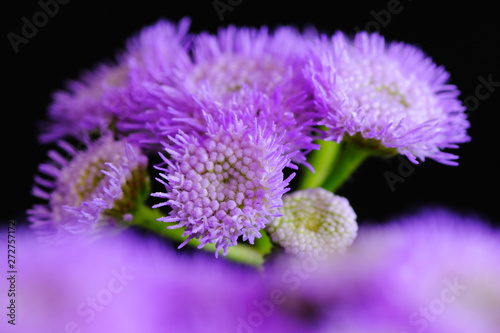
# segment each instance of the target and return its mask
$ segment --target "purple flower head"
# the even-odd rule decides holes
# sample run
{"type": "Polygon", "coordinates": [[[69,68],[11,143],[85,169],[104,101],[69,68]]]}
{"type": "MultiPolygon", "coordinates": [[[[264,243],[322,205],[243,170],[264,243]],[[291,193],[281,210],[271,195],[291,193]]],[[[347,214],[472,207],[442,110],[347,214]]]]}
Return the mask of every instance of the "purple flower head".
{"type": "Polygon", "coordinates": [[[240,108],[242,104],[251,108],[250,118],[264,119],[269,122],[274,122],[279,135],[285,133],[284,142],[289,143],[288,152],[300,151],[292,157],[295,163],[305,163],[305,156],[311,149],[320,149],[317,145],[312,144],[314,129],[319,117],[313,107],[311,89],[303,74],[303,68],[306,61],[307,50],[305,38],[297,31],[287,27],[281,28],[270,34],[267,28],[255,29],[230,27],[219,30],[217,35],[202,33],[194,38],[192,46],[193,59],[190,68],[176,69],[170,85],[164,85],[164,101],[170,106],[157,122],[158,134],[166,138],[177,133],[177,122],[181,122],[183,126],[190,125],[192,130],[203,133],[206,127],[204,113],[215,115],[222,109],[240,108]]]}
{"type": "Polygon", "coordinates": [[[59,141],[58,146],[66,153],[72,157],[70,162],[59,153],[53,150],[47,154],[52,159],[51,163],[41,164],[39,168],[40,172],[51,179],[43,178],[39,176],[35,177],[35,185],[32,192],[34,196],[47,200],[47,204],[42,205],[38,204],[28,211],[29,219],[41,237],[48,241],[58,241],[72,233],[87,232],[94,232],[98,229],[112,225],[116,226],[119,222],[132,220],[132,213],[138,202],[143,198],[150,182],[146,172],[147,159],[138,148],[123,141],[115,141],[111,135],[106,135],[94,143],[88,143],[87,151],[77,152],[75,148],[64,141],[59,141]]]}
{"type": "Polygon", "coordinates": [[[267,95],[271,96],[279,89],[290,101],[298,95],[304,95],[303,89],[305,82],[301,72],[306,52],[306,42],[299,33],[291,28],[280,28],[271,35],[266,27],[260,29],[248,28],[237,28],[233,26],[228,27],[220,29],[216,36],[206,33],[202,33],[196,37],[193,43],[193,65],[191,71],[187,73],[184,79],[184,87],[189,94],[194,95],[201,99],[207,98],[222,103],[243,97],[247,89],[254,89],[267,95]]]}
{"type": "Polygon", "coordinates": [[[414,163],[430,158],[447,165],[457,165],[455,155],[440,151],[446,148],[457,148],[456,144],[469,141],[466,131],[469,125],[464,112],[465,108],[458,99],[459,92],[455,86],[447,83],[449,75],[442,67],[438,67],[420,50],[413,46],[395,42],[386,45],[383,37],[377,34],[358,33],[352,41],[347,39],[342,32],[337,32],[330,41],[322,40],[313,48],[312,59],[306,70],[314,87],[316,108],[325,116],[321,124],[328,127],[329,139],[339,142],[348,135],[351,139],[366,142],[375,140],[377,148],[393,150],[405,155],[414,163]]]}
{"type": "MultiPolygon", "coordinates": [[[[307,163],[305,155],[311,151],[319,149],[319,145],[314,143],[312,133],[318,130],[313,129],[316,120],[305,109],[302,114],[295,116],[283,104],[285,97],[278,93],[271,97],[253,90],[254,91],[240,98],[240,102],[234,99],[225,107],[221,107],[214,101],[198,105],[199,109],[206,113],[211,114],[217,118],[222,109],[224,113],[236,113],[240,119],[246,123],[252,123],[256,121],[260,123],[274,123],[274,132],[283,136],[282,142],[286,142],[285,151],[288,153],[294,153],[292,159],[293,163],[302,164],[312,170],[314,169],[307,163]],[[306,132],[312,135],[305,135],[306,132]]],[[[195,122],[189,119],[185,120],[196,127],[195,131],[201,134],[206,131],[206,122],[204,116],[203,121],[195,122]]],[[[171,123],[164,123],[164,125],[160,125],[161,132],[160,137],[169,135],[173,129],[171,123]]]]}
{"type": "Polygon", "coordinates": [[[189,236],[180,248],[193,238],[198,238],[203,246],[209,243],[215,243],[217,248],[216,257],[220,249],[224,249],[224,256],[229,246],[235,246],[239,236],[253,244],[254,238],[261,238],[259,230],[265,227],[272,217],[279,216],[278,208],[282,206],[282,194],[290,190],[286,187],[295,174],[284,180],[283,169],[290,165],[291,154],[285,153],[285,147],[280,144],[282,137],[275,135],[274,126],[256,122],[246,123],[232,113],[222,114],[216,119],[210,115],[206,115],[207,131],[204,135],[180,133],[170,139],[174,144],[165,146],[166,152],[170,154],[170,158],[161,155],[167,166],[160,175],[164,180],[156,178],[166,187],[166,193],[153,193],[153,195],[167,200],[152,208],[168,205],[172,207],[170,215],[159,220],[167,223],[174,222],[169,228],[185,227],[184,235],[189,236]]]}
{"type": "Polygon", "coordinates": [[[159,91],[162,91],[161,84],[170,73],[171,68],[181,68],[183,63],[189,62],[187,51],[188,39],[186,35],[189,24],[189,19],[183,19],[178,26],[165,21],[160,21],[153,26],[145,28],[137,35],[132,37],[127,43],[127,48],[116,57],[116,61],[99,65],[94,69],[85,73],[80,80],[69,81],[66,90],[56,92],[53,97],[53,102],[49,108],[49,123],[45,125],[40,140],[44,142],[51,142],[66,136],[73,136],[80,139],[84,137],[86,132],[108,128],[116,129],[119,135],[136,135],[147,127],[150,114],[149,109],[160,104],[159,91]]]}
{"type": "MultiPolygon", "coordinates": [[[[129,140],[147,148],[160,147],[158,136],[157,123],[166,124],[177,129],[191,130],[191,126],[182,120],[192,115],[193,111],[180,101],[182,100],[178,93],[172,89],[172,85],[186,72],[190,70],[191,62],[189,51],[192,37],[188,33],[190,19],[184,18],[178,25],[162,20],[141,30],[139,34],[130,38],[127,43],[130,85],[128,103],[126,107],[131,110],[126,116],[118,118],[116,126],[119,132],[127,134],[129,140]],[[179,106],[183,106],[181,114],[172,115],[179,106]]],[[[122,116],[123,110],[119,108],[115,111],[117,116],[122,116]]]]}
{"type": "Polygon", "coordinates": [[[102,64],[96,67],[94,70],[85,72],[79,81],[69,81],[65,91],[59,91],[53,94],[53,102],[49,107],[48,114],[50,121],[44,124],[43,131],[40,137],[40,141],[44,143],[51,142],[62,138],[66,136],[72,136],[78,138],[83,138],[87,132],[97,130],[108,127],[112,120],[112,115],[106,105],[106,100],[121,100],[126,93],[128,69],[124,57],[120,57],[118,64],[102,64]]]}
{"type": "Polygon", "coordinates": [[[283,216],[275,218],[266,228],[271,236],[272,240],[284,248],[285,252],[300,256],[330,254],[346,250],[352,243],[357,234],[358,227],[356,221],[356,215],[347,199],[335,195],[331,192],[321,188],[314,188],[297,191],[283,196],[283,205],[282,210],[283,216]]]}

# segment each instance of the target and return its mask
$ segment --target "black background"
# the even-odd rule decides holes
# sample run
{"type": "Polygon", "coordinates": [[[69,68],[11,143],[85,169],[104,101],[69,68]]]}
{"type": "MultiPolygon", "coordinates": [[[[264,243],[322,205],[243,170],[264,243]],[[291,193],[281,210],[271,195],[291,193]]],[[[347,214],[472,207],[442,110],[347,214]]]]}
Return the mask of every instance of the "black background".
{"type": "MultiPolygon", "coordinates": [[[[125,40],[144,26],[165,18],[176,22],[186,16],[192,19],[191,32],[196,33],[205,30],[215,32],[220,25],[270,26],[291,25],[301,28],[312,25],[322,32],[332,33],[338,30],[353,34],[355,26],[362,29],[367,25],[373,30],[374,14],[386,9],[391,1],[371,1],[364,3],[346,1],[326,2],[307,2],[233,0],[233,10],[225,12],[221,21],[211,1],[142,1],[134,2],[73,0],[59,7],[59,12],[26,44],[19,45],[19,51],[16,55],[7,38],[8,32],[21,33],[23,15],[32,21],[33,15],[41,9],[36,0],[3,2],[2,54],[4,60],[3,113],[1,122],[2,198],[1,221],[16,219],[19,223],[25,220],[25,212],[35,201],[30,192],[37,166],[45,160],[48,147],[37,145],[37,123],[43,119],[53,91],[63,88],[65,80],[77,78],[82,71],[91,68],[100,61],[112,58],[123,45],[125,40]]],[[[409,213],[423,206],[434,205],[449,207],[460,212],[477,214],[494,224],[500,225],[499,199],[498,142],[500,86],[486,99],[481,101],[475,110],[469,110],[471,143],[462,144],[457,152],[460,156],[458,167],[451,167],[428,160],[416,166],[413,173],[391,191],[384,177],[386,170],[397,174],[400,161],[396,158],[387,160],[375,159],[366,161],[338,193],[348,198],[359,216],[359,223],[382,222],[393,216],[409,213]]],[[[439,4],[413,0],[401,0],[399,13],[391,15],[390,22],[378,26],[380,33],[390,40],[399,40],[419,46],[438,64],[443,65],[451,74],[451,82],[460,88],[462,100],[475,94],[479,76],[486,78],[492,74],[493,81],[500,82],[500,27],[494,4],[481,4],[477,1],[467,4],[451,1],[439,4]]]]}

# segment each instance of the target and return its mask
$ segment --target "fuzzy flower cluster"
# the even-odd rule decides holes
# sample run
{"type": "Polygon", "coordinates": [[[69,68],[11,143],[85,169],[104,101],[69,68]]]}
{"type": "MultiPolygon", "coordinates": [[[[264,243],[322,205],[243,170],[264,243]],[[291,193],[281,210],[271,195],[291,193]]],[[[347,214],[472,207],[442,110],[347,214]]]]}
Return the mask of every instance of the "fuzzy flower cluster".
{"type": "Polygon", "coordinates": [[[356,221],[356,215],[346,199],[321,188],[313,188],[294,192],[283,197],[283,216],[276,218],[268,225],[267,229],[273,241],[283,247],[286,253],[298,255],[341,252],[351,245],[357,234],[358,227],[356,221]]]}
{"type": "Polygon", "coordinates": [[[274,132],[274,128],[256,123],[249,127],[234,114],[223,115],[216,121],[207,114],[208,130],[204,135],[180,133],[174,138],[170,138],[174,145],[166,145],[165,149],[170,155],[170,159],[162,156],[167,167],[162,169],[165,173],[160,174],[166,182],[160,179],[167,191],[151,194],[168,200],[154,207],[168,205],[172,207],[169,217],[160,218],[160,222],[175,223],[171,228],[185,227],[184,232],[188,237],[181,247],[193,238],[199,238],[202,247],[208,243],[215,243],[217,252],[222,248],[227,255],[228,247],[236,245],[239,236],[253,244],[254,238],[261,238],[260,229],[264,228],[272,218],[279,215],[278,207],[282,205],[281,196],[290,189],[286,188],[294,173],[284,180],[283,169],[290,164],[291,154],[285,154],[279,138],[274,132]]]}
{"type": "Polygon", "coordinates": [[[141,154],[140,149],[123,141],[115,141],[112,136],[108,135],[93,143],[89,142],[86,150],[81,152],[65,141],[59,141],[58,145],[61,149],[61,153],[53,150],[48,153],[51,162],[40,165],[39,170],[45,177],[35,176],[36,183],[32,194],[48,202],[42,205],[38,204],[28,211],[30,220],[42,239],[53,241],[63,240],[70,233],[90,232],[111,225],[115,226],[121,222],[133,220],[132,214],[139,199],[146,194],[149,180],[146,171],[147,157],[141,154]],[[63,152],[69,156],[70,160],[63,156],[63,152]]]}
{"type": "Polygon", "coordinates": [[[319,187],[287,193],[298,166],[314,169],[323,159],[306,160],[309,152],[322,148],[315,142],[337,141],[339,153],[318,173],[328,180],[351,172],[349,163],[371,154],[404,154],[414,163],[430,158],[444,164],[455,165],[457,156],[445,151],[469,140],[466,131],[469,125],[456,87],[448,83],[449,74],[416,47],[398,42],[387,43],[381,35],[362,32],[350,39],[340,32],[330,36],[283,27],[277,29],[224,27],[216,33],[190,34],[188,18],[175,24],[162,20],[131,37],[114,61],[99,65],[55,94],[39,141],[59,146],[47,153],[51,161],[40,165],[32,194],[45,202],[28,209],[28,218],[40,239],[59,245],[41,248],[28,233],[20,233],[29,255],[21,264],[27,272],[26,287],[34,301],[25,301],[31,320],[20,322],[22,333],[66,327],[75,310],[67,306],[75,303],[79,315],[85,314],[89,332],[163,332],[167,326],[174,332],[254,331],[271,332],[440,332],[497,332],[500,301],[499,237],[477,219],[465,219],[447,212],[430,211],[380,227],[361,229],[359,239],[356,215],[347,199],[319,187]],[[264,265],[266,281],[256,271],[219,262],[212,257],[174,256],[162,244],[149,242],[146,236],[119,235],[99,240],[102,229],[115,229],[132,224],[152,229],[177,241],[182,230],[183,244],[216,249],[215,255],[260,256],[273,246],[264,233],[286,252],[272,251],[273,259],[264,265]],[[157,157],[158,190],[150,194],[147,155],[157,157]],[[97,303],[105,306],[124,289],[123,300],[101,312],[97,303]],[[85,150],[77,150],[67,139],[85,141],[85,150]],[[139,310],[140,323],[130,311],[135,304],[144,304],[139,310]],[[162,201],[148,208],[145,202],[151,195],[162,201]],[[231,248],[243,241],[257,246],[231,248]],[[72,242],[63,242],[73,233],[72,242]]]}
{"type": "MultiPolygon", "coordinates": [[[[289,169],[301,165],[315,171],[307,160],[307,153],[320,149],[317,139],[352,142],[376,150],[404,154],[413,162],[430,158],[446,164],[456,164],[454,155],[443,151],[469,139],[466,132],[469,124],[455,86],[448,84],[448,73],[415,47],[401,43],[387,44],[379,34],[358,33],[352,41],[339,32],[331,38],[311,31],[303,33],[291,27],[280,27],[274,30],[230,26],[213,33],[189,34],[190,21],[184,18],[177,25],[163,20],[142,30],[127,41],[125,50],[116,57],[116,61],[98,66],[79,80],[71,81],[65,91],[56,92],[40,141],[50,143],[70,136],[78,138],[110,132],[116,138],[128,143],[148,154],[156,154],[165,148],[159,181],[165,186],[165,192],[157,192],[153,195],[167,200],[153,207],[170,206],[170,214],[159,220],[171,224],[169,228],[184,228],[186,242],[195,237],[204,245],[210,243],[226,253],[229,246],[236,245],[239,237],[251,243],[278,214],[291,177],[285,176],[289,169]]],[[[123,170],[136,170],[136,164],[128,165],[113,159],[102,159],[96,150],[89,149],[84,160],[96,159],[94,172],[61,178],[55,167],[42,166],[43,171],[58,181],[57,188],[43,180],[37,180],[38,185],[47,186],[48,192],[35,187],[34,194],[52,201],[49,208],[42,206],[30,211],[34,222],[57,220],[56,225],[63,225],[68,214],[76,215],[78,221],[94,221],[102,211],[111,209],[118,194],[112,195],[104,180],[116,182],[116,193],[124,182],[123,170]],[[91,186],[83,192],[75,179],[91,178],[91,186]],[[100,162],[112,164],[97,167],[100,162]],[[72,191],[78,195],[65,195],[72,191]]],[[[325,234],[317,232],[299,240],[294,238],[295,231],[278,231],[280,241],[289,248],[339,249],[353,239],[354,214],[339,222],[336,218],[347,212],[336,196],[332,203],[330,220],[325,221],[325,234]],[[346,232],[334,229],[346,222],[346,232]]],[[[294,225],[285,218],[279,222],[282,227],[294,225]]],[[[310,202],[311,212],[322,208],[310,202]]]]}
{"type": "Polygon", "coordinates": [[[316,128],[318,124],[328,127],[326,135],[329,140],[369,139],[376,140],[373,148],[397,151],[416,163],[418,159],[432,158],[442,163],[454,165],[455,155],[441,151],[469,140],[466,131],[469,125],[456,87],[448,83],[449,75],[442,66],[438,66],[418,48],[400,42],[386,43],[382,35],[359,32],[352,41],[339,31],[331,38],[313,33],[302,34],[291,27],[281,27],[270,33],[267,28],[221,28],[216,35],[203,32],[197,35],[188,34],[189,20],[184,19],[177,26],[164,20],[146,28],[127,42],[126,50],[119,55],[115,63],[98,66],[95,70],[84,75],[80,81],[70,81],[67,91],[57,92],[49,112],[50,121],[40,140],[47,142],[69,135],[79,136],[76,131],[99,130],[100,126],[106,126],[147,148],[158,147],[181,129],[185,132],[206,132],[205,113],[214,114],[243,104],[252,110],[247,121],[265,120],[274,122],[278,133],[289,143],[287,152],[298,151],[293,158],[294,162],[307,165],[306,153],[319,148],[313,140],[326,134],[316,128]]]}

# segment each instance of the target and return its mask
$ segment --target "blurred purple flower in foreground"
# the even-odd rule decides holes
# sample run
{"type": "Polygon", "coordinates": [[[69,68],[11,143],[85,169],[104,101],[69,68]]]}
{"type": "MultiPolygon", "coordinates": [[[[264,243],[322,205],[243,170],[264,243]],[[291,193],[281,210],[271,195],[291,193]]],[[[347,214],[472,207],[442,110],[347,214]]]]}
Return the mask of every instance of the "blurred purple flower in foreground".
{"type": "MultiPolygon", "coordinates": [[[[497,333],[500,326],[498,311],[500,304],[500,234],[476,218],[464,217],[444,211],[428,211],[410,217],[400,218],[385,226],[362,227],[354,244],[347,252],[330,257],[318,255],[291,260],[279,256],[269,263],[263,275],[252,269],[217,260],[208,254],[181,255],[153,238],[135,236],[129,232],[90,243],[78,238],[70,244],[47,247],[41,247],[30,233],[17,232],[15,245],[20,248],[18,272],[20,292],[16,298],[21,316],[17,319],[16,332],[62,332],[67,331],[82,332],[268,332],[421,333],[497,333]]],[[[0,326],[8,325],[4,319],[0,326]]]]}
{"type": "Polygon", "coordinates": [[[440,151],[445,148],[457,148],[457,144],[469,141],[466,131],[469,125],[464,112],[465,108],[458,99],[459,92],[455,86],[447,83],[449,76],[443,67],[439,67],[419,49],[407,44],[394,42],[387,44],[381,35],[362,32],[356,34],[354,40],[350,40],[342,33],[338,32],[330,40],[324,39],[311,51],[311,59],[307,71],[315,90],[315,105],[325,118],[320,123],[326,126],[331,140],[339,142],[343,139],[359,140],[366,145],[370,138],[378,143],[371,142],[375,149],[395,149],[416,164],[417,158],[423,161],[427,158],[432,158],[441,163],[457,166],[456,155],[440,151]]]}
{"type": "Polygon", "coordinates": [[[387,225],[361,227],[357,238],[346,254],[335,256],[331,258],[311,257],[283,264],[287,261],[277,261],[277,268],[270,265],[270,289],[277,288],[283,292],[288,300],[281,305],[282,309],[296,315],[307,314],[314,317],[322,325],[320,332],[365,333],[418,333],[497,333],[500,326],[500,232],[492,229],[479,219],[472,217],[465,217],[442,210],[428,210],[411,217],[398,218],[387,225]]]}
{"type": "MultiPolygon", "coordinates": [[[[258,272],[244,266],[233,266],[228,262],[217,260],[210,255],[198,252],[192,255],[182,255],[155,239],[144,236],[140,237],[127,231],[113,237],[101,238],[92,243],[76,236],[71,244],[62,244],[50,247],[40,245],[32,234],[18,230],[16,234],[16,245],[20,249],[18,257],[17,292],[16,298],[17,314],[15,327],[8,324],[4,313],[0,326],[1,332],[10,332],[10,328],[19,333],[48,332],[136,333],[141,332],[157,333],[164,332],[237,332],[242,320],[241,316],[253,310],[253,301],[263,297],[265,290],[263,281],[258,272]]],[[[280,314],[275,314],[260,327],[259,332],[306,332],[305,324],[280,314]]],[[[8,290],[7,281],[4,277],[0,283],[2,290],[8,290]]]]}

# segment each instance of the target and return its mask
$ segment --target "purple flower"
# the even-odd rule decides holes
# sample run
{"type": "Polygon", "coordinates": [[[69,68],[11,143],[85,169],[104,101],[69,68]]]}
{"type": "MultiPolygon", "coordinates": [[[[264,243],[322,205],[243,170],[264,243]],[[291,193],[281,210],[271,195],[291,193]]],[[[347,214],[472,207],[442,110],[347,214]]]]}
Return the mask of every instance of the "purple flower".
{"type": "Polygon", "coordinates": [[[217,255],[220,249],[227,253],[228,246],[235,246],[239,236],[253,244],[254,238],[261,238],[259,230],[265,227],[271,218],[279,215],[278,208],[282,206],[281,195],[289,190],[286,186],[295,174],[284,180],[283,169],[290,165],[291,154],[285,153],[285,147],[279,142],[283,139],[275,134],[274,126],[256,122],[248,124],[239,119],[236,114],[232,112],[228,114],[220,114],[216,120],[210,115],[206,115],[207,131],[204,135],[180,133],[174,137],[170,137],[172,145],[165,144],[165,149],[170,158],[161,155],[167,167],[159,168],[165,172],[159,175],[165,180],[156,178],[166,187],[166,191],[151,194],[167,200],[152,208],[168,205],[173,208],[168,216],[158,220],[168,223],[176,223],[171,228],[185,227],[184,235],[189,236],[180,248],[193,238],[198,238],[203,246],[208,243],[216,243],[217,255]]]}
{"type": "Polygon", "coordinates": [[[306,42],[297,31],[287,27],[278,29],[271,36],[265,26],[259,30],[251,28],[237,28],[233,26],[220,30],[217,36],[206,33],[200,33],[193,42],[193,53],[194,63],[191,72],[185,74],[185,90],[201,99],[206,97],[210,100],[215,100],[221,103],[242,97],[247,89],[255,89],[271,97],[278,89],[290,99],[284,102],[292,102],[295,95],[303,95],[304,80],[301,72],[306,52],[306,42]]]}
{"type": "Polygon", "coordinates": [[[291,262],[275,271],[270,265],[270,288],[286,289],[285,296],[290,302],[282,305],[292,313],[307,307],[314,313],[324,332],[388,332],[464,333],[468,332],[483,333],[495,333],[500,325],[498,314],[500,306],[500,232],[491,228],[481,219],[474,217],[466,217],[443,210],[429,209],[413,216],[399,218],[385,225],[373,226],[361,226],[358,237],[346,253],[331,257],[321,256],[291,262]]]}
{"type": "Polygon", "coordinates": [[[191,66],[175,70],[176,75],[164,87],[166,104],[170,106],[157,123],[158,133],[166,138],[177,133],[177,122],[181,120],[185,124],[191,125],[193,130],[203,133],[206,126],[203,112],[215,115],[222,109],[238,109],[243,105],[252,109],[248,121],[252,121],[256,118],[260,121],[274,122],[279,135],[284,134],[284,142],[288,142],[288,152],[299,151],[292,159],[298,163],[305,163],[305,156],[309,151],[320,148],[312,143],[316,125],[319,117],[312,104],[312,93],[308,82],[303,75],[303,68],[307,58],[307,41],[299,32],[291,28],[283,27],[270,34],[267,29],[238,28],[232,26],[220,30],[216,36],[204,32],[194,38],[192,48],[193,58],[191,66]]]}
{"type": "Polygon", "coordinates": [[[338,32],[333,37],[331,41],[324,39],[316,45],[311,53],[311,61],[306,71],[314,87],[316,108],[325,116],[321,124],[328,128],[329,139],[339,142],[343,139],[360,140],[365,143],[369,141],[379,149],[393,150],[405,155],[414,163],[429,157],[443,164],[457,165],[455,155],[440,150],[447,148],[457,148],[456,144],[469,141],[466,131],[469,125],[464,112],[465,108],[458,99],[459,92],[455,86],[447,83],[449,75],[442,67],[438,67],[420,50],[413,46],[395,42],[386,45],[383,37],[377,34],[358,33],[352,41],[347,39],[342,33],[338,32]]]}
{"type": "Polygon", "coordinates": [[[53,103],[49,106],[48,115],[50,120],[43,125],[40,141],[44,143],[51,142],[67,136],[72,136],[78,138],[83,138],[87,132],[107,128],[112,122],[112,113],[110,112],[106,101],[111,100],[117,100],[122,101],[124,95],[126,94],[128,69],[125,58],[120,55],[118,64],[102,64],[96,67],[94,70],[85,72],[79,81],[69,81],[65,91],[59,91],[53,94],[53,103]]]}
{"type": "Polygon", "coordinates": [[[130,101],[127,106],[132,109],[126,116],[122,116],[123,110],[119,108],[114,112],[118,117],[116,124],[118,131],[127,135],[129,140],[147,148],[161,148],[158,137],[157,123],[176,129],[171,133],[176,133],[177,129],[192,130],[192,125],[183,120],[193,116],[198,111],[186,105],[178,92],[172,89],[172,85],[190,69],[191,63],[189,52],[192,38],[188,33],[190,19],[184,18],[177,26],[167,21],[162,20],[141,30],[139,34],[130,38],[127,44],[129,56],[128,65],[130,69],[130,101]],[[181,112],[175,111],[182,106],[181,112]]]}
{"type": "Polygon", "coordinates": [[[190,62],[187,50],[189,43],[189,39],[186,35],[189,24],[189,19],[183,19],[178,26],[165,21],[160,21],[153,26],[145,28],[137,35],[132,37],[127,43],[126,51],[122,52],[116,57],[116,61],[99,65],[94,69],[85,73],[80,80],[70,81],[67,85],[66,90],[56,92],[53,97],[53,102],[49,108],[49,117],[50,121],[45,124],[40,140],[44,142],[51,142],[69,135],[82,139],[87,132],[107,128],[116,129],[121,136],[128,135],[135,136],[137,131],[144,132],[145,127],[149,126],[147,122],[150,108],[160,105],[159,91],[163,92],[161,86],[165,77],[171,74],[171,68],[181,68],[183,63],[190,62]]]}
{"type": "Polygon", "coordinates": [[[47,154],[53,161],[39,166],[40,172],[51,179],[43,178],[39,176],[35,177],[35,185],[32,192],[34,196],[47,200],[47,204],[42,205],[38,204],[28,211],[29,219],[41,237],[48,241],[58,241],[63,239],[71,233],[96,231],[97,229],[111,225],[116,226],[119,222],[132,220],[132,212],[148,188],[149,180],[146,171],[147,159],[138,148],[123,141],[115,141],[110,134],[93,143],[89,143],[85,152],[79,152],[72,146],[64,141],[59,141],[58,146],[71,157],[70,162],[54,149],[47,154]]]}
{"type": "MultiPolygon", "coordinates": [[[[260,305],[255,303],[269,297],[261,275],[247,267],[232,265],[228,262],[217,260],[204,252],[187,255],[173,252],[166,244],[148,236],[139,237],[127,231],[115,236],[103,238],[90,243],[77,235],[71,243],[54,246],[41,246],[32,234],[18,229],[16,233],[16,244],[20,249],[16,279],[16,310],[15,331],[21,333],[44,332],[86,332],[101,333],[118,332],[125,333],[148,332],[152,333],[169,332],[246,332],[250,329],[260,332],[310,332],[307,325],[281,312],[278,307],[265,305],[266,316],[259,311],[260,305]]],[[[0,326],[0,331],[8,332],[11,325],[6,322],[11,319],[4,314],[0,326]]],[[[2,290],[9,290],[8,280],[3,277],[0,283],[2,290]]]]}

